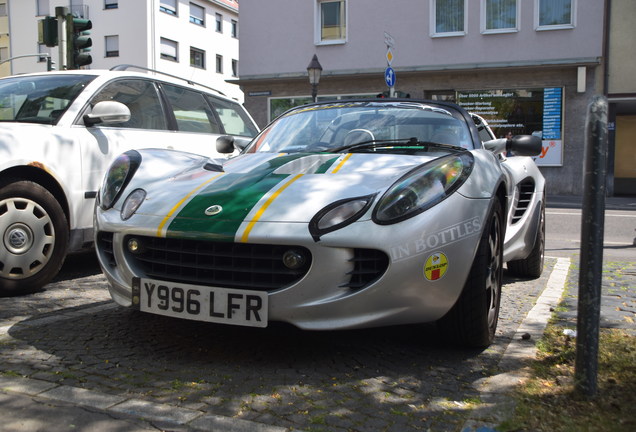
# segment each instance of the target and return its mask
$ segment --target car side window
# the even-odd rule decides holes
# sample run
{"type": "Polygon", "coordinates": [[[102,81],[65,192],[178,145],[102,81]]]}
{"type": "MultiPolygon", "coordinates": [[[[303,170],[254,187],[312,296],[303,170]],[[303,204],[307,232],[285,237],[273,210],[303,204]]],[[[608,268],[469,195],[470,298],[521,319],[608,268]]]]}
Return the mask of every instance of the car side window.
{"type": "Polygon", "coordinates": [[[258,133],[258,131],[249,117],[245,113],[241,106],[239,104],[208,96],[208,101],[212,104],[223,125],[224,130],[226,134],[236,135],[250,137],[255,137],[258,133]]]}
{"type": "Polygon", "coordinates": [[[214,115],[204,97],[201,93],[176,86],[163,83],[162,87],[170,103],[177,125],[178,131],[204,133],[221,133],[221,129],[214,115]]]}
{"type": "Polygon", "coordinates": [[[151,81],[140,79],[121,79],[108,84],[94,96],[90,103],[93,107],[97,102],[106,101],[115,101],[123,103],[130,109],[131,117],[129,121],[120,123],[110,124],[107,127],[115,127],[145,129],[160,130],[167,130],[167,125],[165,117],[155,84],[151,81]]]}

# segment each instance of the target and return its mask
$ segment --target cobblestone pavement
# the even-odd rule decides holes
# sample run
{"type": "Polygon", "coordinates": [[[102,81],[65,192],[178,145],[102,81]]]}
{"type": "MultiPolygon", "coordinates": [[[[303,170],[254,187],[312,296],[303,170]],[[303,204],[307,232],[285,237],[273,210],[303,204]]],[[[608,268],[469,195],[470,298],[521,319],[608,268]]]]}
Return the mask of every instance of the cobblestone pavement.
{"type": "Polygon", "coordinates": [[[546,270],[540,279],[528,281],[506,277],[496,342],[487,350],[456,350],[443,345],[433,325],[405,326],[355,331],[327,332],[305,332],[286,325],[272,325],[264,330],[185,321],[137,313],[116,306],[110,301],[105,282],[92,256],[70,256],[60,277],[43,291],[29,296],[0,298],[0,381],[21,377],[55,385],[55,391],[95,392],[118,401],[133,401],[118,405],[123,412],[134,412],[134,403],[151,402],[163,407],[179,407],[185,411],[250,421],[287,430],[354,432],[374,431],[460,430],[471,409],[480,403],[480,394],[473,383],[498,373],[497,365],[516,330],[544,288],[556,260],[546,259],[546,270]]]}
{"type": "MultiPolygon", "coordinates": [[[[604,262],[601,289],[600,328],[617,328],[625,330],[636,337],[636,262],[604,262]]],[[[562,325],[566,325],[576,330],[576,324],[578,304],[578,286],[580,267],[577,261],[572,263],[562,302],[557,316],[562,325]]]]}

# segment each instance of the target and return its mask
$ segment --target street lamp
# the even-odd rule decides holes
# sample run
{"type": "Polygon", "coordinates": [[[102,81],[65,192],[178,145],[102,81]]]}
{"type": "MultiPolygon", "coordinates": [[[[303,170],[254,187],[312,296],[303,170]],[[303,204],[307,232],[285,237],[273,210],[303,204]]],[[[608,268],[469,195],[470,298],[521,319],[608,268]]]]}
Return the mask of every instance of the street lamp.
{"type": "Polygon", "coordinates": [[[312,59],[307,68],[308,75],[310,83],[312,87],[312,98],[313,102],[317,102],[317,88],[321,77],[322,67],[319,62],[316,54],[315,53],[312,59]]]}

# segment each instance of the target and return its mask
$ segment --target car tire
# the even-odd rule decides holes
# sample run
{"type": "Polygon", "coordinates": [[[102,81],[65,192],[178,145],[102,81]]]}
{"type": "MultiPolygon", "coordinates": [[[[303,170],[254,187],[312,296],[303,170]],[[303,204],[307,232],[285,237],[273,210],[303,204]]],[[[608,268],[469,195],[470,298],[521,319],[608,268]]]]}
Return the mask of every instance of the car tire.
{"type": "Polygon", "coordinates": [[[537,231],[533,248],[530,254],[525,259],[510,261],[507,264],[508,271],[512,274],[519,277],[536,279],[542,275],[544,264],[545,242],[545,198],[542,202],[540,217],[540,222],[537,231]]]}
{"type": "Polygon", "coordinates": [[[444,340],[452,344],[472,348],[481,348],[489,346],[493,342],[499,314],[501,294],[503,267],[503,247],[504,227],[502,206],[499,200],[495,199],[480,240],[475,258],[459,299],[447,314],[437,322],[438,327],[444,340]]]}
{"type": "Polygon", "coordinates": [[[61,206],[50,192],[40,185],[31,181],[22,180],[0,184],[0,294],[5,295],[25,294],[38,290],[49,282],[59,271],[64,261],[67,251],[69,239],[69,230],[66,216],[61,206]]]}

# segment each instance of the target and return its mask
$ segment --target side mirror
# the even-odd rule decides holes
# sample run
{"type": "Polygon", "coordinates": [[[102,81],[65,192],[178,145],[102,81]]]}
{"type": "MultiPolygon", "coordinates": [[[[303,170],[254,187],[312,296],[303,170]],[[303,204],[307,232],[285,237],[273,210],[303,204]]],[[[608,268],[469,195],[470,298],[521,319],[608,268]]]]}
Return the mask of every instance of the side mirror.
{"type": "Polygon", "coordinates": [[[234,137],[226,135],[221,135],[223,136],[218,137],[216,141],[216,149],[218,153],[226,154],[233,153],[235,149],[234,146],[234,137]]]}
{"type": "Polygon", "coordinates": [[[542,141],[539,137],[531,135],[515,135],[511,139],[501,138],[483,142],[484,148],[496,154],[503,153],[509,151],[518,156],[537,156],[541,154],[542,148],[542,141]]]}
{"type": "Polygon", "coordinates": [[[519,156],[537,156],[541,154],[542,150],[542,139],[536,136],[530,135],[518,135],[513,137],[510,141],[508,148],[514,155],[519,156]]]}
{"type": "Polygon", "coordinates": [[[131,114],[129,108],[122,103],[115,101],[104,101],[96,103],[90,113],[84,115],[83,119],[86,126],[90,126],[97,124],[122,123],[130,120],[131,114]]]}
{"type": "Polygon", "coordinates": [[[235,149],[242,150],[251,142],[251,138],[237,137],[232,136],[228,135],[223,135],[218,137],[216,141],[216,149],[218,153],[226,154],[233,153],[235,149]]]}

